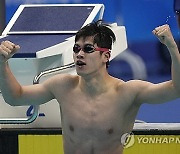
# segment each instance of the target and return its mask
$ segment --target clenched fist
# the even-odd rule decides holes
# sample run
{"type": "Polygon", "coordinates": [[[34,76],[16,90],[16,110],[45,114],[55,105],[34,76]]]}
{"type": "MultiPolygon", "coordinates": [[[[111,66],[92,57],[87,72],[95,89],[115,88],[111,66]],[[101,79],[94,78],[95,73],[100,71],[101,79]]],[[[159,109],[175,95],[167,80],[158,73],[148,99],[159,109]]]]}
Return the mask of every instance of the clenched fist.
{"type": "Polygon", "coordinates": [[[20,48],[20,46],[13,43],[9,41],[2,41],[0,45],[0,61],[1,63],[5,62],[15,54],[20,48]]]}
{"type": "Polygon", "coordinates": [[[172,47],[176,46],[176,44],[171,32],[169,25],[166,24],[158,27],[157,27],[152,31],[154,35],[158,38],[160,42],[164,44],[168,47],[172,47]]]}

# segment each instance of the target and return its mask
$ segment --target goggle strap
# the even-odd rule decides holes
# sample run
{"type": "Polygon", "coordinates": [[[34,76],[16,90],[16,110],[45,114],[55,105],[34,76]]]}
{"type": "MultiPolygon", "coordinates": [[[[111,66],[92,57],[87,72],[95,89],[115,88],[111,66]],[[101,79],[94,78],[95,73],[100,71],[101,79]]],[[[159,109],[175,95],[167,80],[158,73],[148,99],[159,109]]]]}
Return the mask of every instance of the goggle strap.
{"type": "Polygon", "coordinates": [[[98,47],[94,49],[97,51],[108,52],[112,52],[107,48],[102,48],[98,47]]]}

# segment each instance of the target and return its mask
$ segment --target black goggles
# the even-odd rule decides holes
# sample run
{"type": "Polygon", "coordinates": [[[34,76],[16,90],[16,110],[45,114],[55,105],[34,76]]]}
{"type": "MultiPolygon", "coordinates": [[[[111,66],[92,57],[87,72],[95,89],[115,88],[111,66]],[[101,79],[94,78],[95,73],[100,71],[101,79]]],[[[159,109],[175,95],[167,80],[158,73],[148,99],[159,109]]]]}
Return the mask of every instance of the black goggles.
{"type": "Polygon", "coordinates": [[[74,44],[73,51],[75,53],[79,53],[80,51],[81,50],[82,50],[86,53],[91,53],[96,51],[109,52],[111,51],[107,48],[98,48],[100,47],[95,48],[92,44],[85,44],[83,48],[81,48],[78,44],[74,44]]]}

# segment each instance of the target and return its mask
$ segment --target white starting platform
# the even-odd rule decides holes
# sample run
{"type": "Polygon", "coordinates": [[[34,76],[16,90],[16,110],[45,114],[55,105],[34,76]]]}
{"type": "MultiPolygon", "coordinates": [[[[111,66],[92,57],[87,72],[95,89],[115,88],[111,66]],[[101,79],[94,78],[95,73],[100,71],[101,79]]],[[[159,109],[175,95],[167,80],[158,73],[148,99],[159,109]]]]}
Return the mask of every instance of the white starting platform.
{"type": "MultiPolygon", "coordinates": [[[[21,5],[17,10],[5,29],[0,39],[0,41],[8,40],[20,45],[20,50],[9,61],[9,65],[17,80],[23,85],[29,85],[33,83],[35,77],[45,71],[45,75],[38,79],[38,83],[48,78],[57,73],[66,73],[75,74],[75,68],[73,66],[72,48],[74,44],[74,36],[79,29],[87,24],[99,19],[102,19],[104,11],[104,5],[100,4],[56,4],[46,5],[21,5]]],[[[3,97],[0,95],[0,128],[57,128],[61,127],[61,119],[59,105],[56,100],[53,100],[40,106],[39,113],[37,106],[35,113],[33,113],[35,106],[12,107],[4,102],[3,97]],[[25,120],[35,115],[31,120],[25,120]]],[[[127,44],[125,28],[114,23],[111,27],[115,34],[117,39],[116,43],[113,46],[111,60],[127,48],[127,44]]]]}

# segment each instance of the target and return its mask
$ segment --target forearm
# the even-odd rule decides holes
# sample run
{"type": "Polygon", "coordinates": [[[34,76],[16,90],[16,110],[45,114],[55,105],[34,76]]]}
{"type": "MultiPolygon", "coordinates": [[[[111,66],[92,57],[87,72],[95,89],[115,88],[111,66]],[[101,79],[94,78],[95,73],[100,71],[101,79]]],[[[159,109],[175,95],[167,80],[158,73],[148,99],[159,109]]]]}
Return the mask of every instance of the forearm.
{"type": "Polygon", "coordinates": [[[0,66],[0,84],[1,92],[5,101],[9,104],[11,105],[15,105],[16,100],[21,96],[22,90],[21,86],[20,85],[17,80],[16,80],[9,67],[7,62],[3,63],[1,63],[0,66]]]}
{"type": "Polygon", "coordinates": [[[178,48],[176,44],[175,42],[173,46],[167,46],[168,49],[170,53],[172,61],[172,69],[171,67],[172,81],[174,87],[175,87],[178,92],[180,92],[180,81],[179,83],[180,77],[180,56],[178,48]]]}

